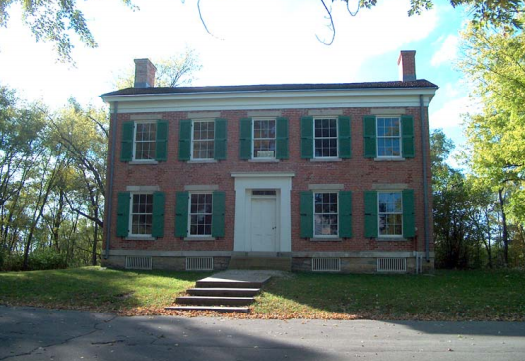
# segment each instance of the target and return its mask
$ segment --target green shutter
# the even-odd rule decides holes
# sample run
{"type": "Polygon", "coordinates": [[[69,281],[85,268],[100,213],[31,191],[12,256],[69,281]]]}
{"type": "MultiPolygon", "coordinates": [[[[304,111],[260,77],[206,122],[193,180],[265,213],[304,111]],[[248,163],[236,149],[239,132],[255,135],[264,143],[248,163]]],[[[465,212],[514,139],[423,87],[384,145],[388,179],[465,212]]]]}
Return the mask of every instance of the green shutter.
{"type": "Polygon", "coordinates": [[[121,161],[126,162],[132,161],[133,151],[133,140],[134,126],[134,122],[123,122],[122,125],[121,149],[120,158],[121,161]]]}
{"type": "Polygon", "coordinates": [[[339,194],[339,237],[346,238],[351,238],[352,236],[352,191],[340,191],[339,194]]]}
{"type": "Polygon", "coordinates": [[[190,119],[186,119],[184,120],[180,120],[179,143],[179,157],[178,155],[179,160],[186,161],[190,160],[191,154],[191,133],[192,123],[190,119]]]}
{"type": "Polygon", "coordinates": [[[289,122],[287,118],[279,117],[276,120],[276,159],[289,159],[289,122]]]}
{"type": "Polygon", "coordinates": [[[225,233],[225,192],[219,191],[213,191],[212,212],[212,237],[224,237],[225,233]]]}
{"type": "Polygon", "coordinates": [[[351,122],[349,116],[338,116],[338,142],[339,158],[351,158],[351,122]]]}
{"type": "Polygon", "coordinates": [[[175,219],[175,236],[180,237],[186,237],[188,233],[188,210],[189,192],[176,192],[175,219]]]}
{"type": "Polygon", "coordinates": [[[164,230],[165,198],[165,194],[162,192],[153,192],[153,203],[152,236],[155,237],[164,237],[164,230]]]}
{"type": "Polygon", "coordinates": [[[244,118],[240,120],[240,140],[239,144],[240,148],[240,159],[252,159],[252,118],[244,118]]]}
{"type": "Polygon", "coordinates": [[[403,191],[403,237],[408,238],[415,237],[415,215],[414,194],[414,190],[408,189],[403,191]]]}
{"type": "Polygon", "coordinates": [[[305,191],[300,193],[300,238],[313,238],[313,193],[309,191],[305,191]]]}
{"type": "Polygon", "coordinates": [[[414,120],[412,116],[405,115],[401,117],[402,139],[402,156],[406,158],[413,158],[415,155],[414,132],[414,120]]]}
{"type": "Polygon", "coordinates": [[[156,144],[156,161],[167,161],[167,150],[168,128],[168,121],[163,120],[159,120],[157,123],[156,144]]]}
{"type": "Polygon", "coordinates": [[[313,147],[314,149],[313,140],[313,117],[309,116],[305,116],[301,118],[301,158],[308,159],[313,158],[313,147]]]}
{"type": "Polygon", "coordinates": [[[364,116],[363,121],[364,146],[364,158],[374,158],[377,156],[376,149],[376,117],[371,115],[367,116],[364,116]]]}
{"type": "Polygon", "coordinates": [[[377,191],[365,191],[364,194],[365,216],[365,237],[374,238],[378,236],[378,221],[377,206],[378,208],[377,199],[377,191]]]}
{"type": "Polygon", "coordinates": [[[129,222],[130,200],[130,192],[118,192],[117,213],[117,222],[116,233],[118,237],[127,237],[129,232],[129,222]]]}
{"type": "Polygon", "coordinates": [[[217,118],[215,121],[215,128],[214,151],[214,159],[219,160],[225,160],[227,156],[227,119],[217,118]]]}

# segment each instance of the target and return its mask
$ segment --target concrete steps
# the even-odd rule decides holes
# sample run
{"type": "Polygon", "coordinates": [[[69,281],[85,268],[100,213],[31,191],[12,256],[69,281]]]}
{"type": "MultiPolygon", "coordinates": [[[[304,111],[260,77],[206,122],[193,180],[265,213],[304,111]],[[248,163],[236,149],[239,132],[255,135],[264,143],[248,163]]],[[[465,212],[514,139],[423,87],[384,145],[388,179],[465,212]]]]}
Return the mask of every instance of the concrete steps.
{"type": "Polygon", "coordinates": [[[198,281],[196,283],[196,287],[187,290],[188,295],[178,297],[175,301],[176,305],[164,308],[167,310],[184,311],[204,311],[227,312],[234,312],[249,313],[249,305],[256,301],[254,296],[258,294],[262,286],[269,280],[271,276],[255,271],[226,271],[198,281]]]}
{"type": "Polygon", "coordinates": [[[194,296],[214,296],[237,297],[252,297],[256,295],[260,292],[260,288],[193,288],[187,290],[187,294],[194,296]]]}
{"type": "Polygon", "coordinates": [[[177,297],[176,302],[177,304],[188,305],[198,305],[205,306],[203,305],[226,306],[244,306],[249,305],[256,300],[252,297],[227,297],[205,296],[183,296],[181,297],[177,297]]]}
{"type": "Polygon", "coordinates": [[[184,311],[211,311],[225,313],[234,313],[232,312],[241,313],[249,313],[249,307],[226,307],[222,306],[218,307],[208,306],[172,306],[170,307],[166,307],[165,310],[184,311]]]}

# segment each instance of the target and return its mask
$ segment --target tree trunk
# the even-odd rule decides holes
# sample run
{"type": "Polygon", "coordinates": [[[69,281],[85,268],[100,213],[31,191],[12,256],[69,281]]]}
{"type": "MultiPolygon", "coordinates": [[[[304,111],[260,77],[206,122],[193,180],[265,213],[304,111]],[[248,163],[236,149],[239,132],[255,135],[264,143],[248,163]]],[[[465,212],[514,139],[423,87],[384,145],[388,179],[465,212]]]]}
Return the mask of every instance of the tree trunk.
{"type": "Polygon", "coordinates": [[[508,267],[508,231],[507,227],[506,216],[504,208],[504,206],[503,187],[498,190],[500,209],[501,207],[502,223],[502,228],[503,226],[502,234],[502,239],[504,246],[504,263],[505,267],[508,267]]]}

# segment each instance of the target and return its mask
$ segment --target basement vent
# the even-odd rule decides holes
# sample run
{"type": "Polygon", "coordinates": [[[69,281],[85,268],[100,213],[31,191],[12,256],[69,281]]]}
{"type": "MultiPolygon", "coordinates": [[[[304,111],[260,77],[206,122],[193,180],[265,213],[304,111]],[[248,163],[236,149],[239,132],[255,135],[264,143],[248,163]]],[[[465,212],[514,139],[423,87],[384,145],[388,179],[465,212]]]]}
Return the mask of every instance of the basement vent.
{"type": "Polygon", "coordinates": [[[127,269],[148,270],[152,270],[152,257],[136,256],[126,256],[126,260],[125,267],[127,269]]]}
{"type": "Polygon", "coordinates": [[[321,272],[339,272],[341,269],[341,262],[340,258],[312,258],[312,271],[321,272]]]}
{"type": "Polygon", "coordinates": [[[406,272],[406,258],[378,258],[377,261],[377,272],[406,272]]]}
{"type": "Polygon", "coordinates": [[[191,271],[204,271],[213,270],[213,257],[187,257],[186,260],[186,270],[191,271]]]}

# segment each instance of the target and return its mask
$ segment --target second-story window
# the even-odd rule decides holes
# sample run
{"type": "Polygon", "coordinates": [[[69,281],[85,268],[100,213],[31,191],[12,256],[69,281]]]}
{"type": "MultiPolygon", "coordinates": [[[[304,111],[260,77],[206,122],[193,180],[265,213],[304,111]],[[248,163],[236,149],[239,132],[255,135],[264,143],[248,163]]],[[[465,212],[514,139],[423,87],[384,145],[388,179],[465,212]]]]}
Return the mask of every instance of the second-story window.
{"type": "Polygon", "coordinates": [[[214,121],[198,120],[193,121],[192,141],[192,159],[214,159],[215,137],[215,125],[214,121]]]}
{"type": "Polygon", "coordinates": [[[401,122],[399,117],[377,117],[377,157],[401,157],[401,122]]]}
{"type": "Polygon", "coordinates": [[[275,158],[276,142],[276,123],[275,119],[253,119],[253,158],[275,158]]]}
{"type": "Polygon", "coordinates": [[[134,160],[155,160],[156,156],[156,144],[157,122],[137,122],[135,127],[134,144],[134,160]]]}
{"type": "Polygon", "coordinates": [[[337,118],[314,118],[314,154],[315,158],[334,158],[338,156],[338,145],[337,122],[337,118]]]}

